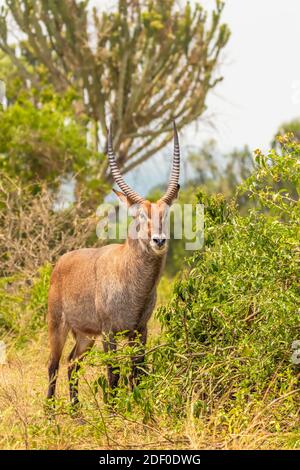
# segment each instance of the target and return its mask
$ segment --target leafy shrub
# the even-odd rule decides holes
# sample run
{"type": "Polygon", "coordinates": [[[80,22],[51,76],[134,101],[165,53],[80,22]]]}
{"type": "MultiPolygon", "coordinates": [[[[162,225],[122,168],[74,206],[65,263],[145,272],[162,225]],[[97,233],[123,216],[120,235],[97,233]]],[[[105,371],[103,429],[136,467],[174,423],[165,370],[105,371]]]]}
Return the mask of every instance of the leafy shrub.
{"type": "Polygon", "coordinates": [[[76,124],[65,114],[56,110],[51,102],[38,110],[29,100],[11,105],[7,110],[0,112],[0,126],[1,130],[0,145],[0,153],[2,157],[0,161],[1,169],[5,169],[11,176],[20,175],[24,181],[33,181],[37,179],[44,179],[53,181],[58,176],[66,172],[77,171],[83,166],[83,162],[90,156],[87,149],[84,131],[76,124]]]}
{"type": "Polygon", "coordinates": [[[45,325],[46,321],[47,308],[48,300],[48,292],[50,283],[50,279],[52,271],[52,265],[49,263],[45,263],[39,270],[38,274],[34,281],[30,291],[28,306],[28,310],[32,313],[30,318],[29,327],[32,331],[36,331],[41,327],[45,325]]]}
{"type": "Polygon", "coordinates": [[[47,302],[50,278],[52,267],[50,263],[47,263],[39,269],[34,278],[29,280],[24,274],[20,274],[9,277],[4,277],[0,279],[0,333],[2,338],[5,334],[15,338],[17,346],[21,346],[29,340],[33,339],[34,334],[39,332],[46,324],[47,302]]]}

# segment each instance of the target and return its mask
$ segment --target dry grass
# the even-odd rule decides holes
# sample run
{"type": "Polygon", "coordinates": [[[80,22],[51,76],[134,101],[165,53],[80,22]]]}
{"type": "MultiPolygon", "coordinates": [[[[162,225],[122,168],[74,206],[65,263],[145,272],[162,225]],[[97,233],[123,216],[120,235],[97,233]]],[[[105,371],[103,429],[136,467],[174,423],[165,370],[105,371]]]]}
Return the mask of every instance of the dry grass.
{"type": "MultiPolygon", "coordinates": [[[[232,432],[228,432],[228,426],[224,427],[217,408],[208,421],[192,417],[193,399],[187,406],[187,418],[181,423],[176,423],[167,417],[158,417],[144,425],[142,417],[128,418],[120,415],[104,404],[100,394],[96,396],[91,392],[90,385],[100,372],[96,368],[88,367],[84,372],[81,382],[80,394],[83,405],[78,415],[72,415],[68,406],[68,394],[66,356],[71,347],[71,340],[66,347],[59,375],[55,416],[45,411],[45,394],[47,386],[47,360],[48,356],[47,335],[45,329],[37,338],[20,351],[15,350],[13,342],[9,345],[7,364],[0,366],[0,449],[172,449],[257,449],[280,448],[300,448],[300,434],[280,432],[271,433],[266,431],[273,413],[276,413],[276,403],[263,410],[252,411],[247,427],[243,425],[244,415],[236,416],[232,421],[232,432]]],[[[155,320],[151,330],[156,332],[155,320]]]]}

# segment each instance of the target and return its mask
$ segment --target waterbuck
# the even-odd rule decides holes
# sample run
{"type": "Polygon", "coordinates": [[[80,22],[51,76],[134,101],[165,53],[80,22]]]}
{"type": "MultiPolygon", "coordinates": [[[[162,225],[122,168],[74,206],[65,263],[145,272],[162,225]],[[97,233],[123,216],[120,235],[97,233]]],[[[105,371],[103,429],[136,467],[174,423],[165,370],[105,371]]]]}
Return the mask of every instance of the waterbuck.
{"type": "MultiPolygon", "coordinates": [[[[81,249],[66,253],[59,260],[52,273],[48,301],[48,325],[50,350],[48,399],[54,396],[59,363],[67,335],[71,330],[76,342],[69,356],[68,372],[71,402],[75,405],[78,401],[78,374],[72,374],[79,369],[79,361],[93,345],[96,337],[102,334],[103,338],[104,351],[116,350],[115,335],[119,332],[128,331],[129,340],[133,342],[139,337],[144,347],[147,339],[147,324],[155,305],[157,285],[164,266],[167,250],[167,239],[168,209],[177,195],[179,188],[180,154],[177,130],[174,122],[174,149],[172,169],[168,187],[165,195],[154,204],[143,198],[126,184],[117,166],[113,150],[111,129],[108,133],[108,156],[111,173],[122,192],[114,191],[120,200],[133,210],[135,237],[130,232],[124,244],[111,244],[98,248],[81,249]]],[[[144,352],[132,359],[131,385],[137,382],[140,365],[144,362],[144,352]]],[[[110,388],[116,388],[119,377],[117,371],[108,365],[108,380],[110,388]]]]}

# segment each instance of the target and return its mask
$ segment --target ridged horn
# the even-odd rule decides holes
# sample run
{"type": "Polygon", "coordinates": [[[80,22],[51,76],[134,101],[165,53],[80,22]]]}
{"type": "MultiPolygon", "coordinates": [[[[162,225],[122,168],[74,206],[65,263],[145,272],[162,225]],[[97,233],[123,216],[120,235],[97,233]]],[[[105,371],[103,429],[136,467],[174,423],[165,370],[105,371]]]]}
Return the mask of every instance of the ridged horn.
{"type": "Polygon", "coordinates": [[[160,199],[170,205],[177,195],[179,187],[180,163],[180,152],[178,134],[176,126],[175,121],[173,121],[174,135],[174,147],[173,156],[172,169],[170,178],[167,190],[165,195],[160,199]]]}
{"type": "Polygon", "coordinates": [[[144,201],[144,200],[140,195],[130,188],[124,180],[119,169],[117,165],[116,160],[113,149],[112,134],[112,128],[111,124],[108,133],[108,143],[107,152],[111,173],[115,182],[126,196],[134,203],[140,203],[144,201]]]}

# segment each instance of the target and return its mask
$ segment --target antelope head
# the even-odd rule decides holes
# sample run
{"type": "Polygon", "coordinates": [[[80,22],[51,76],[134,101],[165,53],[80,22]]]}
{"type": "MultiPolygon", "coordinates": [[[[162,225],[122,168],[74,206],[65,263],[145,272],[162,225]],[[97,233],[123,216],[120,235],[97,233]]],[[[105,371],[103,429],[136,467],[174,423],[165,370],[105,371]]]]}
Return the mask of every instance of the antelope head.
{"type": "Polygon", "coordinates": [[[169,181],[167,191],[157,202],[153,203],[143,198],[136,192],[130,188],[124,180],[117,165],[113,149],[112,136],[111,128],[109,129],[108,136],[108,156],[111,172],[114,180],[122,192],[113,189],[119,200],[129,208],[129,213],[134,217],[134,223],[131,228],[130,235],[133,238],[138,238],[140,244],[145,251],[152,250],[155,254],[160,255],[164,254],[167,250],[167,245],[169,221],[169,209],[178,194],[179,189],[180,157],[179,141],[176,126],[174,121],[174,149],[171,175],[169,181]]]}

